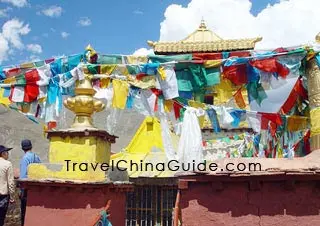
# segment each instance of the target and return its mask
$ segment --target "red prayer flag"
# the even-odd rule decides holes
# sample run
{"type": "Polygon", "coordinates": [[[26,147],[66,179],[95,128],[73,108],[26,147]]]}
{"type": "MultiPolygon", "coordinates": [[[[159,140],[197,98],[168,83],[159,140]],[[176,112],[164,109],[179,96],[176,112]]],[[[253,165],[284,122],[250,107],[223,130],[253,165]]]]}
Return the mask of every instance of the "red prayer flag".
{"type": "Polygon", "coordinates": [[[253,67],[255,67],[260,70],[267,72],[274,73],[274,72],[278,73],[281,77],[285,78],[290,72],[290,71],[286,66],[279,63],[275,57],[271,58],[255,60],[251,60],[250,63],[253,67]]]}
{"type": "Polygon", "coordinates": [[[50,121],[52,122],[48,122],[47,125],[48,130],[52,130],[52,129],[57,127],[57,123],[54,121],[50,121]]]}
{"type": "Polygon", "coordinates": [[[275,135],[277,128],[277,124],[273,122],[270,122],[270,132],[272,137],[275,137],[275,135]]]}
{"type": "Polygon", "coordinates": [[[50,59],[45,60],[45,63],[48,64],[56,60],[53,58],[52,58],[50,59]]]}
{"type": "Polygon", "coordinates": [[[282,120],[280,114],[270,113],[259,113],[263,116],[260,118],[264,119],[263,118],[267,119],[272,122],[278,124],[276,125],[280,125],[282,124],[282,120]]]}
{"type": "Polygon", "coordinates": [[[182,106],[175,102],[173,102],[173,107],[176,120],[177,119],[181,118],[180,117],[180,110],[182,107],[182,106]]]}
{"type": "Polygon", "coordinates": [[[239,65],[234,65],[226,67],[223,67],[223,72],[224,78],[226,78],[236,85],[239,85],[246,84],[248,80],[247,77],[247,68],[246,64],[243,64],[239,65]]]}
{"type": "Polygon", "coordinates": [[[18,68],[13,68],[11,69],[10,69],[6,71],[5,72],[6,78],[8,78],[12,77],[17,76],[23,72],[18,68]]]}
{"type": "Polygon", "coordinates": [[[193,56],[193,60],[218,60],[223,58],[222,55],[222,53],[194,53],[193,56]]]}
{"type": "Polygon", "coordinates": [[[309,98],[308,97],[308,94],[306,90],[303,86],[302,81],[299,79],[298,79],[290,94],[288,98],[281,108],[281,111],[285,114],[287,114],[294,106],[295,105],[298,98],[300,96],[305,99],[309,98]]]}
{"type": "Polygon", "coordinates": [[[40,77],[37,70],[35,69],[36,70],[32,70],[25,73],[25,77],[26,83],[24,97],[24,102],[30,103],[37,99],[37,98],[39,94],[39,87],[36,82],[40,80],[40,77]]]}
{"type": "Polygon", "coordinates": [[[152,93],[156,95],[156,99],[154,109],[154,111],[158,111],[158,100],[160,95],[162,95],[162,90],[161,90],[154,88],[149,89],[153,92],[152,93]]]}
{"type": "Polygon", "coordinates": [[[249,57],[250,56],[250,52],[246,51],[241,51],[237,52],[231,52],[229,53],[229,57],[249,57]]]}
{"type": "Polygon", "coordinates": [[[141,80],[143,77],[148,76],[148,75],[144,73],[140,73],[136,75],[136,79],[139,80],[141,80]]]}
{"type": "Polygon", "coordinates": [[[296,84],[295,85],[294,89],[302,98],[307,99],[308,97],[308,93],[306,89],[304,87],[302,83],[302,80],[300,79],[298,79],[296,84]]]}
{"type": "Polygon", "coordinates": [[[269,121],[270,120],[264,117],[263,116],[261,113],[261,130],[268,130],[269,121]]]}

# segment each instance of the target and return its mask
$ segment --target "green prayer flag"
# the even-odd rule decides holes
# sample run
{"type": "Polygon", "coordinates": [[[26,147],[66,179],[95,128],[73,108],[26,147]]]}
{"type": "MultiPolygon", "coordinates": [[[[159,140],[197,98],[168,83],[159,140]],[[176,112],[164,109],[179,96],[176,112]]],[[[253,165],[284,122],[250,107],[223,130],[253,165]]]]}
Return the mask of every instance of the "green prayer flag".
{"type": "Polygon", "coordinates": [[[181,61],[186,60],[184,61],[192,60],[192,54],[181,54],[183,55],[179,55],[167,56],[155,55],[149,56],[149,58],[152,62],[153,63],[162,63],[174,61],[181,61]]]}
{"type": "Polygon", "coordinates": [[[214,68],[208,68],[204,70],[206,70],[205,77],[207,85],[207,86],[211,86],[215,85],[220,84],[220,68],[218,67],[214,68]]]}

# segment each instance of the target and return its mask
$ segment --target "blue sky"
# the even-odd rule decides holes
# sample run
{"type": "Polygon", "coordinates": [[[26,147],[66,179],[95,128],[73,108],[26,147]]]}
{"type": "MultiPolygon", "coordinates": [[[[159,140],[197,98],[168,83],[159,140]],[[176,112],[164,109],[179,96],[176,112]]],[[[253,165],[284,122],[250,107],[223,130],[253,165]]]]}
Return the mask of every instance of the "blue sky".
{"type": "MultiPolygon", "coordinates": [[[[148,48],[146,40],[159,40],[160,32],[160,23],[165,19],[164,14],[167,7],[172,4],[180,4],[186,7],[191,0],[122,0],[110,1],[103,0],[81,1],[71,0],[65,1],[41,0],[28,0],[29,5],[22,7],[16,7],[10,3],[5,3],[1,0],[0,9],[12,8],[7,11],[7,17],[0,17],[1,27],[7,21],[14,18],[18,19],[26,24],[29,24],[30,32],[26,35],[21,36],[21,40],[25,46],[29,44],[39,44],[42,48],[42,52],[36,54],[26,50],[19,50],[12,56],[10,60],[2,62],[3,65],[15,64],[27,59],[32,55],[36,55],[39,59],[44,59],[64,54],[67,55],[82,52],[89,42],[100,53],[131,54],[136,50],[143,47],[148,48]],[[51,6],[58,6],[62,8],[61,16],[53,17],[48,16],[40,12],[51,6]],[[92,23],[88,26],[80,26],[78,22],[83,17],[88,17],[92,23]],[[62,37],[61,32],[65,32],[70,35],[65,38],[62,37]]],[[[256,15],[270,3],[274,4],[278,0],[252,0],[252,5],[251,14],[256,15]]]]}

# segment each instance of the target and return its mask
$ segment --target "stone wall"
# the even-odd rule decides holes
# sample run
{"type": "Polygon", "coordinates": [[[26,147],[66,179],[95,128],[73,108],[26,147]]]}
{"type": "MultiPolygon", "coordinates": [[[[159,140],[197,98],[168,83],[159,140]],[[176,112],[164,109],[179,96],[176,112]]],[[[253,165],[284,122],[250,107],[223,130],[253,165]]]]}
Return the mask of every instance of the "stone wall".
{"type": "Polygon", "coordinates": [[[295,225],[299,226],[308,225],[320,225],[320,193],[319,178],[316,180],[305,180],[307,176],[301,176],[302,180],[282,181],[271,180],[267,181],[243,181],[223,182],[219,181],[211,182],[191,182],[184,184],[185,188],[181,190],[180,207],[183,226],[213,225],[217,226],[246,225],[283,226],[288,225],[292,226],[295,225]]]}
{"type": "Polygon", "coordinates": [[[125,225],[125,215],[126,191],[128,186],[124,185],[115,186],[112,184],[86,184],[50,183],[37,183],[30,186],[28,184],[28,199],[25,222],[25,226],[41,225],[52,226],[60,225],[61,226],[67,226],[72,225],[83,226],[92,225],[100,214],[101,210],[105,208],[108,201],[112,201],[109,210],[110,215],[109,219],[112,225],[123,226],[125,225]]]}

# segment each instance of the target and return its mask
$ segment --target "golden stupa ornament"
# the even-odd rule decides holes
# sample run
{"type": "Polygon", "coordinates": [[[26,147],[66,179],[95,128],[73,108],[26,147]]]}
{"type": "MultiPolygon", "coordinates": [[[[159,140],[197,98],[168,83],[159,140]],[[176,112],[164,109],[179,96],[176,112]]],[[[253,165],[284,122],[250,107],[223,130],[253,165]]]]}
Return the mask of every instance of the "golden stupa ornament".
{"type": "Polygon", "coordinates": [[[71,127],[73,129],[78,129],[82,130],[87,129],[94,129],[92,116],[94,112],[99,112],[105,109],[105,105],[102,101],[98,100],[93,97],[96,92],[93,88],[90,80],[87,76],[82,80],[78,80],[76,85],[75,92],[75,97],[71,97],[67,98],[64,102],[64,106],[70,110],[75,113],[74,122],[71,127]]]}
{"type": "Polygon", "coordinates": [[[86,50],[87,51],[86,58],[87,56],[87,61],[91,63],[96,63],[98,55],[96,51],[92,48],[90,44],[86,47],[85,51],[86,50]]]}

